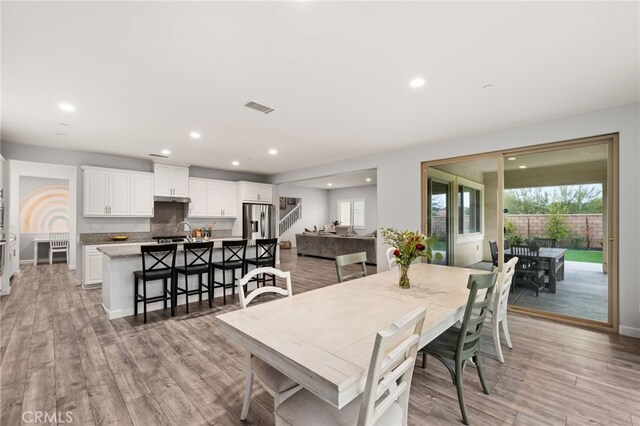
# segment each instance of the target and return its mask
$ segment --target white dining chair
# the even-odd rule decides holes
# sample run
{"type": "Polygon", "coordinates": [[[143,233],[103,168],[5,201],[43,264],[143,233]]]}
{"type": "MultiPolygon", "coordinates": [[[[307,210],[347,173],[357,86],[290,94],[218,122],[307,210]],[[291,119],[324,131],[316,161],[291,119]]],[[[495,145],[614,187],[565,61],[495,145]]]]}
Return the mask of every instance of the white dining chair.
{"type": "MultiPolygon", "coordinates": [[[[247,419],[251,398],[254,375],[263,387],[274,398],[274,410],[285,400],[301,389],[300,385],[273,367],[251,353],[247,353],[245,368],[246,374],[245,392],[241,417],[242,422],[247,419]]],[[[238,280],[237,286],[241,308],[245,309],[257,296],[268,293],[273,293],[291,297],[292,291],[291,276],[290,272],[284,272],[271,267],[255,268],[238,280]],[[245,288],[249,282],[262,274],[272,275],[286,280],[286,289],[275,286],[262,286],[245,295],[245,288]]]]}
{"type": "Polygon", "coordinates": [[[514,257],[504,264],[504,270],[499,276],[493,301],[488,309],[491,314],[491,327],[496,351],[500,362],[504,364],[504,358],[501,347],[500,336],[500,324],[502,327],[508,347],[511,349],[513,348],[508,328],[507,313],[508,299],[518,258],[514,257]]]}
{"type": "Polygon", "coordinates": [[[340,410],[304,388],[276,407],[275,426],[294,425],[310,426],[341,425],[369,426],[374,425],[407,425],[409,394],[420,336],[426,313],[425,308],[417,308],[402,317],[385,329],[377,333],[368,371],[364,392],[340,410]]]}
{"type": "Polygon", "coordinates": [[[389,269],[391,270],[398,267],[398,265],[395,257],[393,253],[396,249],[395,247],[391,247],[386,250],[386,256],[388,263],[389,269]]]}
{"type": "Polygon", "coordinates": [[[49,233],[49,240],[50,244],[49,249],[49,263],[52,264],[53,262],[53,254],[59,252],[65,252],[66,256],[66,262],[69,263],[69,233],[49,233]]]}

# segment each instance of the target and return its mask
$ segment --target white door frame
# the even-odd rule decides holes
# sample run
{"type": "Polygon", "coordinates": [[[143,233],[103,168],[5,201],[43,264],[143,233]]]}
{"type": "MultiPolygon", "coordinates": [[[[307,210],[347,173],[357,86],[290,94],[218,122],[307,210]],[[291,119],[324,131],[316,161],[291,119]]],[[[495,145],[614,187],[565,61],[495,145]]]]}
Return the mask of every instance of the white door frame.
{"type": "Polygon", "coordinates": [[[78,238],[76,233],[77,221],[77,168],[73,166],[68,166],[43,163],[14,160],[9,160],[10,186],[9,196],[10,201],[9,232],[15,234],[17,238],[16,245],[17,249],[17,253],[20,253],[20,177],[30,177],[45,178],[67,180],[69,183],[69,207],[70,211],[69,222],[69,233],[70,237],[69,246],[69,270],[76,270],[76,251],[78,238]]]}

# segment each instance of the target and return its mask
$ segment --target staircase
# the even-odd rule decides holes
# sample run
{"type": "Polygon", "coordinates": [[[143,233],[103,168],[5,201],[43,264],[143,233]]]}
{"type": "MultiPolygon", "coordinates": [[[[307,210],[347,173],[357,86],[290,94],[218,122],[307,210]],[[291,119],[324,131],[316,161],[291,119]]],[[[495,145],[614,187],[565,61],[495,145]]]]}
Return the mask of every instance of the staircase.
{"type": "Polygon", "coordinates": [[[293,226],[296,222],[302,218],[301,201],[296,204],[296,206],[279,220],[279,237],[282,237],[283,234],[293,226]]]}

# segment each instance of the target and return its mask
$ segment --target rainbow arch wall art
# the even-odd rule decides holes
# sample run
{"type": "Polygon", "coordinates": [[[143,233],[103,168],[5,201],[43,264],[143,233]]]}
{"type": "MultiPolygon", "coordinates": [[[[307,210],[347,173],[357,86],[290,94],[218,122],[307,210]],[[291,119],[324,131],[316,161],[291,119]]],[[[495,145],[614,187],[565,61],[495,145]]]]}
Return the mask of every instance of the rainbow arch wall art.
{"type": "Polygon", "coordinates": [[[30,233],[69,232],[69,227],[70,214],[69,207],[69,189],[67,185],[44,185],[26,194],[20,201],[20,210],[21,232],[30,233]]]}

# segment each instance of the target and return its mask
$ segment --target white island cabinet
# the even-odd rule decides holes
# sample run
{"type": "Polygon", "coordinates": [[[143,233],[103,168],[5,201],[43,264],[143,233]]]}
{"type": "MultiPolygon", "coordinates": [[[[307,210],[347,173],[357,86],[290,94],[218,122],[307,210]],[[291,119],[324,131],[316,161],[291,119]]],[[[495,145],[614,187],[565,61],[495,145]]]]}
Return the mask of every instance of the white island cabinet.
{"type": "MultiPolygon", "coordinates": [[[[103,306],[110,320],[133,315],[134,302],[134,277],[133,272],[142,269],[141,244],[133,243],[129,244],[115,244],[99,246],[98,250],[102,255],[102,290],[103,306]]],[[[222,261],[222,240],[238,240],[239,238],[214,239],[213,261],[222,261]]],[[[148,283],[147,290],[147,297],[162,295],[162,281],[153,281],[148,283]]],[[[176,257],[176,266],[184,266],[184,253],[180,243],[176,257]]],[[[147,311],[164,309],[162,302],[147,304],[147,311]]],[[[198,275],[191,275],[189,279],[189,288],[194,290],[197,286],[198,275]]],[[[214,297],[222,297],[222,288],[215,288],[214,297]]],[[[185,295],[180,295],[176,304],[181,305],[185,303],[185,295]]],[[[227,271],[227,283],[232,282],[232,271],[227,271]]],[[[178,275],[181,287],[184,286],[184,275],[178,275]]],[[[216,280],[221,281],[221,271],[217,270],[216,275],[216,280]]],[[[190,302],[198,301],[198,295],[190,296],[190,302]]],[[[247,253],[255,251],[255,245],[247,249],[247,253]]],[[[187,259],[190,263],[193,259],[191,255],[187,259]]],[[[142,304],[139,304],[139,312],[142,312],[142,304]]],[[[142,293],[142,284],[139,289],[142,293]]],[[[230,289],[226,290],[230,295],[230,289]]]]}

